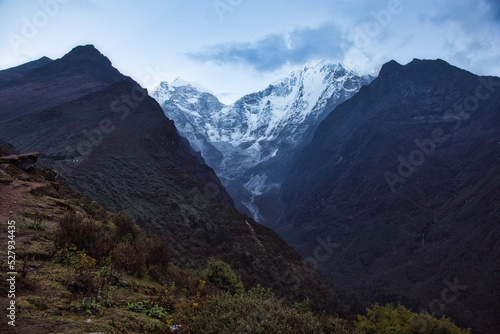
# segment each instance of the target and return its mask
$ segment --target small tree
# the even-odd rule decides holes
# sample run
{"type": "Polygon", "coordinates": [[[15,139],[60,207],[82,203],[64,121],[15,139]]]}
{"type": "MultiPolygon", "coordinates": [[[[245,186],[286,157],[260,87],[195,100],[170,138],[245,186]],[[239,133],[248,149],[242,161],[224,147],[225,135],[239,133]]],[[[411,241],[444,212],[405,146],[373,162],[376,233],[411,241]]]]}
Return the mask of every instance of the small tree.
{"type": "Polygon", "coordinates": [[[244,293],[244,289],[243,284],[240,277],[236,275],[229,265],[224,261],[211,258],[208,262],[207,268],[205,269],[204,274],[206,277],[207,282],[208,282],[220,289],[228,292],[232,294],[239,294],[244,293]]]}

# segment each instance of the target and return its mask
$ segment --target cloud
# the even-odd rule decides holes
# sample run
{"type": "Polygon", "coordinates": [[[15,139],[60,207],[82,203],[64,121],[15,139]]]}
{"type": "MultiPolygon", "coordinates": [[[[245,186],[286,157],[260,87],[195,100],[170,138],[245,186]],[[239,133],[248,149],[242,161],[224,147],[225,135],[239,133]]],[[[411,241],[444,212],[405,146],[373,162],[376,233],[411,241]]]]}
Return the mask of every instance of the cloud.
{"type": "Polygon", "coordinates": [[[210,46],[200,51],[188,53],[187,56],[192,59],[204,62],[213,62],[217,64],[241,64],[250,66],[259,71],[268,72],[272,72],[286,65],[295,65],[302,64],[312,59],[341,59],[343,52],[341,47],[343,39],[339,27],[332,23],[327,23],[315,28],[306,28],[296,29],[289,33],[267,35],[263,38],[253,43],[223,43],[210,46]]]}
{"type": "Polygon", "coordinates": [[[209,62],[218,65],[241,65],[248,66],[259,72],[269,73],[289,65],[299,66],[312,59],[323,59],[335,61],[348,57],[361,68],[371,72],[377,70],[384,62],[394,59],[403,63],[415,58],[442,58],[458,66],[482,73],[499,70],[499,65],[495,65],[500,53],[500,48],[495,42],[499,36],[500,0],[444,0],[437,2],[429,0],[414,1],[410,0],[361,0],[357,2],[337,0],[329,20],[319,26],[297,28],[288,32],[269,34],[253,42],[246,41],[214,44],[187,54],[190,59],[203,63],[209,62]]]}

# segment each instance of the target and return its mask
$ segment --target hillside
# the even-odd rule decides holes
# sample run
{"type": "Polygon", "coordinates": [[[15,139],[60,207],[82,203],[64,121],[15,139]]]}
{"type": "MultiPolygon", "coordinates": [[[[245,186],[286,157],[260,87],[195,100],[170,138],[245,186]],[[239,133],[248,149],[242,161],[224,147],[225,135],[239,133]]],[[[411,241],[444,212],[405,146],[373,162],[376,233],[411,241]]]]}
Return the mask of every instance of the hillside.
{"type": "MultiPolygon", "coordinates": [[[[211,259],[202,270],[182,269],[173,264],[175,256],[165,238],[138,227],[130,217],[109,212],[82,194],[74,191],[65,183],[55,177],[57,171],[37,168],[35,154],[5,157],[8,153],[0,147],[0,192],[0,227],[15,226],[15,242],[16,263],[9,269],[5,261],[1,264],[0,305],[4,310],[15,300],[15,326],[0,322],[0,331],[19,334],[56,333],[199,333],[210,334],[255,333],[354,334],[368,334],[372,326],[380,326],[382,334],[390,327],[454,334],[466,334],[471,332],[459,329],[447,319],[438,320],[426,315],[414,314],[403,308],[383,307],[375,306],[366,316],[360,316],[356,321],[312,313],[308,301],[297,302],[292,306],[275,297],[272,292],[258,286],[251,289],[241,284],[241,280],[227,264],[219,260],[211,259]],[[12,287],[3,273],[15,271],[15,298],[9,297],[12,287]],[[378,319],[381,312],[391,315],[390,322],[378,319]],[[31,168],[18,163],[29,160],[31,168]]],[[[0,247],[6,250],[8,238],[0,238],[0,247]]]]}

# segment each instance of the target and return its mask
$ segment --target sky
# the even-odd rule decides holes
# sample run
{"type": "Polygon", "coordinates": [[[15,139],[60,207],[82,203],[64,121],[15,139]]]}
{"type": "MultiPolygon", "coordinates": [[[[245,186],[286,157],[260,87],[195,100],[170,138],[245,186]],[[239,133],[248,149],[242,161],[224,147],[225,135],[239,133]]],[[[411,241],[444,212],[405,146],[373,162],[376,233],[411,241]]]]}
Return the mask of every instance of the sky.
{"type": "Polygon", "coordinates": [[[360,73],[377,73],[384,63],[393,59],[405,65],[414,58],[433,59],[440,58],[476,74],[500,76],[500,0],[280,0],[154,0],[144,1],[120,0],[0,0],[0,69],[4,69],[46,56],[53,59],[62,57],[77,45],[92,44],[111,60],[114,66],[124,74],[132,77],[150,91],[163,80],[172,81],[177,77],[200,83],[215,94],[222,102],[230,103],[246,94],[264,89],[271,83],[285,76],[293,69],[303,67],[306,63],[321,60],[350,64],[360,73]]]}

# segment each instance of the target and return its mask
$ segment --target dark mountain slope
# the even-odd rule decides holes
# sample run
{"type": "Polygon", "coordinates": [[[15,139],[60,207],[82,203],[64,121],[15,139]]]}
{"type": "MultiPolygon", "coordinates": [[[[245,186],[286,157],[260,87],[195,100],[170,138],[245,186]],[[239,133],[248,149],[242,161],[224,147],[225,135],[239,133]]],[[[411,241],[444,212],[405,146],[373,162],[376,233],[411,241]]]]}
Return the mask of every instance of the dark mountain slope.
{"type": "Polygon", "coordinates": [[[64,57],[40,66],[9,82],[0,86],[0,122],[39,110],[60,104],[99,90],[113,83],[126,78],[119,71],[112,67],[110,61],[91,45],[76,47],[64,57]]]}
{"type": "Polygon", "coordinates": [[[500,331],[500,324],[496,315],[500,314],[500,247],[497,241],[500,233],[499,220],[500,176],[500,78],[480,77],[454,67],[441,60],[431,61],[415,60],[404,67],[393,61],[385,65],[377,79],[331,113],[319,127],[311,143],[302,153],[281,193],[286,208],[279,232],[304,256],[315,257],[314,252],[319,237],[338,244],[339,248],[323,261],[318,261],[319,271],[329,284],[344,295],[366,302],[401,302],[418,307],[434,308],[451,316],[458,322],[475,328],[480,332],[491,333],[500,331]],[[449,293],[455,279],[466,290],[453,290],[457,295],[449,293]]]}
{"type": "Polygon", "coordinates": [[[0,71],[0,85],[4,84],[9,81],[13,80],[18,79],[23,76],[35,69],[39,67],[43,66],[53,61],[47,57],[41,57],[40,59],[33,61],[5,70],[0,71]]]}
{"type": "MultiPolygon", "coordinates": [[[[77,64],[85,61],[84,74],[90,81],[72,81],[59,72],[46,71],[28,75],[36,82],[50,87],[55,82],[67,82],[77,98],[46,108],[41,108],[0,123],[0,139],[10,143],[22,152],[33,151],[40,152],[40,163],[54,167],[68,183],[109,210],[130,213],[139,224],[168,236],[177,255],[175,260],[181,265],[197,268],[204,266],[209,257],[214,256],[230,263],[248,287],[260,284],[292,299],[308,296],[316,308],[329,307],[333,312],[339,307],[317,275],[302,265],[302,258],[273,231],[257,224],[234,209],[232,201],[211,168],[200,163],[178,135],[172,121],[166,118],[158,103],[148,96],[147,92],[125,77],[106,86],[115,76],[116,70],[109,64],[105,66],[102,57],[90,48],[86,56],[73,52],[62,58],[58,65],[78,74],[77,64]],[[105,86],[97,91],[80,96],[90,86],[94,89],[105,86]]],[[[58,91],[54,96],[48,94],[33,100],[35,105],[42,105],[44,100],[61,101],[58,91]]],[[[29,78],[23,76],[22,80],[27,83],[29,78]]]]}

